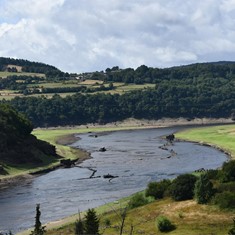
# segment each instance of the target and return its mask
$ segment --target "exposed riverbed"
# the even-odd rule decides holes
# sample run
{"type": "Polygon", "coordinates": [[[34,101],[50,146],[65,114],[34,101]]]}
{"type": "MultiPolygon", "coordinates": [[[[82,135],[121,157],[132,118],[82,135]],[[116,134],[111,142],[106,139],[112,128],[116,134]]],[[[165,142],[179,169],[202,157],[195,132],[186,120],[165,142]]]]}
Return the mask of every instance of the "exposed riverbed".
{"type": "Polygon", "coordinates": [[[34,226],[34,221],[36,204],[40,202],[42,211],[41,222],[45,223],[62,218],[69,215],[91,208],[110,202],[144,189],[150,181],[166,178],[173,178],[180,174],[193,171],[201,168],[212,169],[220,167],[227,157],[224,153],[212,148],[198,145],[193,143],[181,142],[177,142],[172,145],[168,145],[166,141],[160,137],[173,133],[182,127],[176,127],[174,128],[146,129],[142,130],[122,131],[99,134],[91,133],[78,135],[80,140],[73,144],[74,147],[81,148],[91,153],[91,159],[85,161],[78,167],[67,169],[59,169],[44,175],[35,178],[22,181],[19,185],[8,188],[0,191],[0,231],[11,231],[16,232],[34,226]],[[102,177],[108,174],[119,176],[111,181],[102,177]],[[103,146],[107,151],[102,152],[98,151],[103,146]]]}

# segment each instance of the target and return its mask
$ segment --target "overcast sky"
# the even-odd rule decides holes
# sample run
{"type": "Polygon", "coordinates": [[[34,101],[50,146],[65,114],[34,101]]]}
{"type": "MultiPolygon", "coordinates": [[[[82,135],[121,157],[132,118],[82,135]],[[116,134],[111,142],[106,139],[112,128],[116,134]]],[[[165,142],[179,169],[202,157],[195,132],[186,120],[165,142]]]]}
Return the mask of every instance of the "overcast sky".
{"type": "Polygon", "coordinates": [[[26,59],[53,65],[64,71],[73,72],[101,71],[109,67],[118,66],[122,68],[130,67],[135,68],[143,64],[152,67],[164,67],[201,62],[227,60],[235,60],[235,0],[102,0],[0,0],[0,56],[26,59]]]}

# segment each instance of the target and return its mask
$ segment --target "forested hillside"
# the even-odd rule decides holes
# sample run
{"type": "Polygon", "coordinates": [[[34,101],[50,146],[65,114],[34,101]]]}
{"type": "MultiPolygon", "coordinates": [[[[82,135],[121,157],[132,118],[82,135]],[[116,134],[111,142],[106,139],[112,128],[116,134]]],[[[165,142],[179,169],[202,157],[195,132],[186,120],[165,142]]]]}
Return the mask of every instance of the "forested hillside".
{"type": "Polygon", "coordinates": [[[56,68],[56,67],[42,63],[37,62],[33,62],[26,60],[20,59],[16,59],[10,58],[0,57],[0,71],[17,72],[23,72],[38,73],[45,74],[47,78],[52,77],[61,77],[65,76],[65,73],[56,68]]]}
{"type": "Polygon", "coordinates": [[[164,69],[152,68],[143,65],[135,70],[131,69],[120,70],[117,66],[112,69],[106,69],[106,72],[96,72],[92,74],[92,79],[103,79],[112,82],[120,81],[125,82],[143,83],[147,82],[156,84],[153,88],[145,88],[140,90],[130,91],[123,94],[108,94],[99,92],[92,94],[83,94],[79,91],[74,95],[63,98],[56,94],[50,99],[44,96],[38,97],[26,97],[21,98],[17,97],[9,101],[1,101],[12,104],[18,110],[25,113],[28,116],[35,126],[48,126],[67,125],[84,124],[94,122],[106,123],[107,122],[121,120],[132,117],[136,118],[157,119],[165,117],[175,118],[179,117],[190,118],[188,119],[205,117],[210,118],[234,118],[235,114],[235,91],[234,87],[235,79],[235,62],[218,62],[214,63],[195,64],[164,69]]]}
{"type": "Polygon", "coordinates": [[[33,127],[30,121],[26,119],[23,115],[6,105],[0,105],[0,160],[0,174],[7,173],[4,168],[5,164],[14,166],[16,164],[34,164],[39,165],[44,163],[42,159],[46,156],[52,159],[56,158],[55,147],[41,140],[37,140],[35,136],[31,135],[31,132],[33,127]]]}

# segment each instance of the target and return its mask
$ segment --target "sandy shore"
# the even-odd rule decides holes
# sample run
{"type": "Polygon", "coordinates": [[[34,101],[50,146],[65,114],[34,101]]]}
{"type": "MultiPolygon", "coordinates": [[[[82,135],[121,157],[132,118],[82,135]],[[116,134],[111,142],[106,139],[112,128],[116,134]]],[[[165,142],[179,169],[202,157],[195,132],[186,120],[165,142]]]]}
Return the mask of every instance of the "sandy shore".
{"type": "MultiPolygon", "coordinates": [[[[123,121],[114,122],[105,124],[90,123],[85,125],[73,126],[62,126],[45,128],[49,130],[62,129],[81,129],[88,128],[86,129],[101,128],[116,128],[121,127],[119,128],[126,127],[126,128],[130,127],[131,129],[135,127],[138,128],[152,128],[176,126],[204,125],[223,124],[230,124],[235,123],[232,119],[228,118],[221,118],[217,119],[213,118],[197,118],[193,119],[179,118],[164,118],[157,120],[155,120],[139,119],[130,118],[123,121]]],[[[40,128],[38,129],[42,129],[44,128],[40,128]]]]}

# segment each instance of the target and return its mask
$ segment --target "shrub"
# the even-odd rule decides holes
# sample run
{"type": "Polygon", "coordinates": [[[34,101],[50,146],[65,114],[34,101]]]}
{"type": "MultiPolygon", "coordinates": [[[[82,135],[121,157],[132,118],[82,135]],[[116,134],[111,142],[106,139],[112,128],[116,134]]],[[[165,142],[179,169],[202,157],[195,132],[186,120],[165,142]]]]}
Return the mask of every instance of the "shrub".
{"type": "Polygon", "coordinates": [[[217,169],[211,169],[209,170],[205,173],[207,176],[209,180],[217,180],[219,176],[219,172],[221,172],[217,169]]]}
{"type": "Polygon", "coordinates": [[[217,190],[218,192],[222,192],[226,191],[233,192],[235,193],[235,182],[229,182],[225,183],[221,183],[217,185],[217,190]]]}
{"type": "Polygon", "coordinates": [[[235,181],[235,160],[231,160],[233,161],[226,162],[223,164],[222,171],[221,181],[224,182],[235,181]]]}
{"type": "Polygon", "coordinates": [[[159,182],[151,182],[149,183],[147,188],[146,191],[145,195],[147,196],[151,196],[155,198],[155,199],[159,199],[163,198],[164,194],[170,185],[172,181],[168,180],[165,179],[159,182]]]}
{"type": "Polygon", "coordinates": [[[143,193],[138,193],[134,195],[133,195],[130,200],[129,203],[129,208],[132,209],[137,207],[142,206],[148,203],[148,201],[146,197],[145,197],[143,193]]]}
{"type": "Polygon", "coordinates": [[[182,174],[184,175],[180,175],[175,179],[174,179],[170,187],[170,194],[173,199],[177,201],[192,199],[194,195],[194,189],[195,183],[197,179],[196,176],[189,174],[182,174]]]}
{"type": "Polygon", "coordinates": [[[214,194],[214,192],[213,185],[209,179],[207,174],[202,174],[197,181],[196,180],[194,192],[195,196],[196,199],[199,204],[204,204],[208,202],[214,194]]]}
{"type": "Polygon", "coordinates": [[[235,217],[233,220],[233,227],[229,230],[228,235],[235,235],[235,217]]]}
{"type": "Polygon", "coordinates": [[[174,230],[176,228],[167,217],[161,216],[160,215],[157,219],[157,227],[160,232],[168,232],[174,230]]]}
{"type": "Polygon", "coordinates": [[[215,195],[214,200],[213,199],[214,204],[218,205],[221,209],[234,209],[235,207],[235,193],[231,192],[226,192],[228,191],[224,192],[223,192],[215,195]]]}

